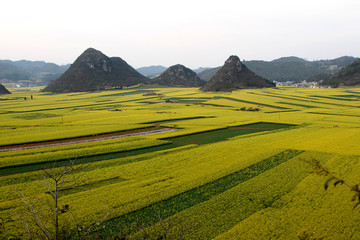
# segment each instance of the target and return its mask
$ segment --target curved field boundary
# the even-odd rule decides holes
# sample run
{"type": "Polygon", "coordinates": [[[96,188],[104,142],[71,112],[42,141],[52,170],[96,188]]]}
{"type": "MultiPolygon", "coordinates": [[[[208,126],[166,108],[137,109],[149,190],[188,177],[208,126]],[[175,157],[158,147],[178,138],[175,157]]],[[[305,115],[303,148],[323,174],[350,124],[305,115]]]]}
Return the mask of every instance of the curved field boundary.
{"type": "Polygon", "coordinates": [[[251,104],[265,106],[270,108],[281,109],[285,109],[283,110],[290,109],[290,108],[283,107],[279,106],[276,106],[268,104],[261,103],[249,101],[237,99],[236,98],[226,97],[220,96],[222,97],[216,97],[219,99],[225,99],[233,101],[246,103],[251,104]]]}
{"type": "Polygon", "coordinates": [[[307,108],[319,108],[319,107],[311,105],[308,105],[296,103],[288,102],[275,102],[277,103],[287,105],[302,107],[307,108]]]}
{"type": "Polygon", "coordinates": [[[150,129],[141,129],[129,132],[124,132],[124,131],[116,133],[104,134],[89,137],[85,137],[73,138],[61,140],[50,141],[35,143],[24,144],[4,147],[0,147],[0,152],[21,150],[37,148],[55,146],[75,144],[80,143],[107,140],[125,137],[134,136],[142,136],[154,134],[168,132],[172,132],[178,129],[172,128],[152,128],[150,129]]]}
{"type": "MultiPolygon", "coordinates": [[[[169,119],[165,120],[153,121],[140,123],[143,124],[150,124],[159,125],[165,123],[175,122],[182,121],[198,119],[204,119],[211,118],[215,118],[215,116],[198,116],[194,117],[178,118],[169,119]]],[[[165,111],[164,113],[166,113],[165,111]]]]}
{"type": "Polygon", "coordinates": [[[236,186],[239,184],[259,175],[299,155],[305,151],[298,150],[286,150],[260,162],[252,165],[244,169],[218,179],[214,181],[166,199],[130,213],[121,216],[108,221],[109,225],[125,226],[129,228],[136,225],[144,226],[148,223],[158,223],[158,215],[169,217],[179,212],[203,202],[236,186]]]}
{"type": "MultiPolygon", "coordinates": [[[[209,144],[227,140],[233,137],[262,132],[269,132],[295,126],[290,124],[284,124],[265,122],[257,122],[259,123],[254,123],[217,129],[194,133],[162,139],[163,140],[172,141],[169,143],[124,151],[103,153],[99,154],[95,153],[87,156],[83,156],[75,158],[59,159],[56,160],[56,167],[59,167],[67,165],[69,160],[80,160],[80,163],[100,161],[123,157],[136,155],[180,147],[190,145],[198,145],[209,144]]],[[[35,171],[41,169],[54,167],[54,161],[47,161],[43,162],[39,162],[32,164],[25,164],[0,168],[0,175],[5,175],[23,172],[35,171]]]]}
{"type": "Polygon", "coordinates": [[[321,112],[307,112],[305,113],[312,114],[327,115],[335,116],[339,116],[354,117],[360,117],[360,115],[344,114],[331,113],[321,112]]]}
{"type": "Polygon", "coordinates": [[[296,126],[292,124],[274,123],[270,122],[254,122],[256,123],[242,124],[244,125],[231,126],[215,129],[198,132],[195,132],[183,135],[163,138],[159,138],[162,140],[166,140],[171,141],[176,145],[196,144],[200,145],[213,143],[226,140],[237,136],[250,134],[260,132],[267,132],[277,130],[284,129],[296,126]]]}
{"type": "MultiPolygon", "coordinates": [[[[316,95],[312,95],[313,97],[327,99],[333,100],[344,101],[355,101],[357,100],[353,98],[359,98],[360,96],[352,95],[347,97],[331,96],[324,96],[316,95]]],[[[342,96],[344,95],[339,95],[342,96]]]]}
{"type": "MultiPolygon", "coordinates": [[[[356,107],[358,106],[339,104],[340,103],[323,102],[318,100],[318,98],[327,99],[332,99],[330,98],[314,95],[306,97],[308,98],[302,99],[297,96],[292,97],[288,97],[281,95],[280,95],[273,93],[265,95],[266,94],[256,93],[256,95],[266,96],[271,97],[283,99],[299,101],[305,102],[309,102],[309,99],[315,99],[310,101],[313,103],[322,104],[324,104],[336,106],[343,106],[352,107],[356,107]]],[[[339,100],[338,98],[337,100],[339,100]]]]}
{"type": "Polygon", "coordinates": [[[22,150],[36,148],[54,146],[75,144],[80,143],[97,141],[114,139],[123,137],[134,136],[143,136],[153,134],[168,132],[176,131],[176,128],[160,127],[159,128],[160,124],[172,122],[184,121],[188,120],[210,118],[215,118],[212,116],[199,116],[195,117],[181,118],[176,118],[169,120],[163,120],[148,122],[144,122],[140,124],[151,124],[155,127],[149,127],[130,130],[124,130],[116,132],[104,133],[97,134],[96,136],[82,136],[69,138],[50,140],[41,141],[37,142],[24,143],[5,145],[0,146],[0,152],[9,151],[22,150]]]}

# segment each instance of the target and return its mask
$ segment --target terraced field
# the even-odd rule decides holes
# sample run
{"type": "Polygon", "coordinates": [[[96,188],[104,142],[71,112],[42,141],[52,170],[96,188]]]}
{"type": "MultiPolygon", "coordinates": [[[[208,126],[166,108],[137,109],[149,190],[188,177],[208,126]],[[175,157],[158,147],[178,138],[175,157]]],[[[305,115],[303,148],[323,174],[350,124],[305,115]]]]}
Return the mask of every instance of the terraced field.
{"type": "MultiPolygon", "coordinates": [[[[327,177],[310,173],[313,168],[304,161],[315,159],[350,184],[360,183],[360,150],[358,146],[360,139],[360,89],[302,89],[290,88],[242,90],[231,93],[203,93],[194,88],[184,88],[134,89],[112,91],[50,95],[33,90],[29,92],[15,92],[0,103],[0,194],[1,238],[18,237],[28,238],[28,231],[23,221],[26,213],[22,199],[32,203],[41,217],[45,202],[52,202],[45,184],[44,170],[58,172],[71,163],[83,166],[81,175],[69,174],[70,180],[81,176],[76,188],[65,188],[59,194],[59,206],[68,206],[59,218],[59,226],[75,239],[80,239],[79,223],[85,226],[93,226],[88,234],[89,238],[134,239],[267,239],[360,239],[360,220],[359,207],[353,210],[352,192],[344,186],[330,187],[326,192],[323,187],[327,177]],[[172,129],[147,135],[144,133],[159,129],[172,129]],[[160,95],[148,96],[143,95],[153,91],[160,95]],[[33,100],[23,100],[29,94],[34,96],[33,100]],[[247,111],[256,108],[260,111],[247,111]]],[[[36,226],[30,221],[30,232],[39,233],[36,226]]],[[[53,235],[52,222],[47,220],[46,226],[53,235]]]]}

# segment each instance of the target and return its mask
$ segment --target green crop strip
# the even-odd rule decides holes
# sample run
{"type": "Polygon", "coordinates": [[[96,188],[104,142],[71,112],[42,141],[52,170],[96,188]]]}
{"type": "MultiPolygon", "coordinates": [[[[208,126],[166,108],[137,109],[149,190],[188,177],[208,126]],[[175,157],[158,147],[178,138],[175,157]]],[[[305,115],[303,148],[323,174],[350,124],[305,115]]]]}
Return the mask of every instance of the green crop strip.
{"type": "Polygon", "coordinates": [[[17,118],[27,120],[40,119],[47,118],[58,117],[62,115],[54,114],[38,113],[31,113],[29,114],[17,116],[12,117],[15,118],[17,118]]]}
{"type": "MultiPolygon", "coordinates": [[[[60,107],[52,107],[39,109],[31,110],[23,110],[21,111],[11,110],[0,114],[15,113],[25,113],[40,112],[52,110],[58,110],[73,109],[77,109],[88,108],[88,107],[92,108],[100,106],[103,106],[111,103],[95,103],[87,104],[89,103],[85,104],[77,104],[60,107]]],[[[148,98],[144,98],[134,99],[132,100],[133,102],[146,100],[149,99],[154,99],[154,97],[146,97],[148,98]]],[[[126,103],[130,102],[128,100],[124,100],[122,101],[112,101],[111,104],[115,104],[122,103],[126,102],[126,103]]],[[[24,109],[23,107],[19,107],[19,108],[24,109]]],[[[15,109],[17,107],[15,107],[11,109],[15,109]]]]}
{"type": "MultiPolygon", "coordinates": [[[[348,90],[347,91],[343,91],[345,92],[355,94],[360,95],[360,92],[348,90]]],[[[359,97],[360,97],[360,96],[359,95],[359,97]]]]}
{"type": "Polygon", "coordinates": [[[100,97],[110,97],[121,96],[125,96],[139,94],[143,94],[148,93],[153,91],[147,90],[136,90],[134,91],[126,92],[122,93],[124,92],[113,94],[103,95],[100,97]]]}
{"type": "Polygon", "coordinates": [[[233,101],[246,103],[258,105],[264,106],[272,108],[281,109],[289,109],[289,108],[277,106],[266,104],[255,102],[243,100],[238,99],[229,97],[216,97],[219,99],[225,99],[233,101]]]}
{"type": "MultiPolygon", "coordinates": [[[[338,103],[323,102],[315,100],[311,100],[315,97],[317,98],[330,99],[334,100],[334,99],[329,97],[319,96],[314,95],[310,97],[309,95],[308,99],[304,99],[304,100],[299,98],[299,97],[294,98],[292,97],[287,97],[274,94],[270,94],[268,95],[257,93],[257,95],[268,96],[276,98],[292,100],[307,102],[309,102],[309,98],[310,99],[312,103],[323,104],[337,106],[342,106],[355,107],[351,105],[338,104],[338,103]]],[[[345,101],[350,101],[346,99],[345,101]]],[[[341,99],[342,101],[343,100],[345,99],[341,99]]],[[[340,100],[340,99],[336,99],[339,100],[340,100]]]]}
{"type": "Polygon", "coordinates": [[[138,210],[116,218],[109,221],[109,225],[119,225],[126,226],[129,228],[134,227],[136,224],[140,226],[145,225],[150,222],[154,223],[158,222],[158,215],[169,217],[179,212],[203,202],[236,186],[239,184],[259,175],[287,161],[304,152],[305,151],[293,150],[286,150],[267,159],[236,172],[218,179],[214,181],[190,190],[167,199],[153,204],[138,210]]]}
{"type": "Polygon", "coordinates": [[[148,122],[144,122],[141,124],[162,124],[164,123],[175,122],[189,120],[200,119],[211,118],[215,118],[213,117],[201,116],[197,116],[195,117],[179,118],[173,118],[170,120],[164,120],[148,122]]]}
{"type": "Polygon", "coordinates": [[[333,95],[334,97],[347,98],[360,98],[360,94],[358,92],[358,95],[333,95]]]}
{"type": "Polygon", "coordinates": [[[306,112],[309,114],[314,114],[325,115],[336,116],[340,116],[355,117],[360,117],[360,115],[343,114],[330,113],[320,112],[306,112]]]}
{"type": "MultiPolygon", "coordinates": [[[[226,128],[203,132],[200,132],[187,135],[163,139],[166,140],[171,141],[171,143],[164,143],[153,146],[131,149],[123,151],[117,151],[98,153],[90,153],[84,156],[78,156],[75,158],[61,158],[56,159],[56,167],[66,166],[69,160],[78,160],[82,163],[86,163],[113,159],[137,155],[159,151],[194,144],[201,145],[214,143],[226,140],[233,137],[260,132],[269,131],[291,127],[295,125],[272,123],[257,123],[226,128]]],[[[9,166],[0,168],[0,175],[7,175],[11,174],[35,171],[42,169],[50,168],[54,167],[54,160],[50,161],[45,161],[29,164],[23,164],[16,166],[9,166]]],[[[128,162],[124,162],[121,164],[127,164],[128,162]]],[[[135,159],[130,162],[137,161],[135,159]]]]}
{"type": "Polygon", "coordinates": [[[352,101],[356,100],[353,98],[359,98],[359,96],[351,95],[344,96],[344,95],[335,96],[331,97],[329,96],[325,96],[313,95],[313,97],[321,98],[326,99],[336,100],[341,101],[352,101]]]}
{"type": "MultiPolygon", "coordinates": [[[[77,164],[81,163],[81,164],[94,162],[107,160],[131,156],[138,155],[145,153],[153,152],[167,149],[172,148],[172,143],[164,143],[155,146],[143,147],[143,148],[127,150],[115,152],[111,152],[99,154],[96,154],[73,158],[60,159],[56,160],[56,164],[55,167],[63,167],[68,165],[70,161],[76,161],[73,163],[77,164]]],[[[0,176],[5,175],[22,173],[41,170],[42,169],[48,169],[54,167],[54,161],[49,161],[45,162],[30,164],[25,164],[14,166],[0,168],[0,176]]],[[[134,162],[134,159],[130,162],[124,162],[121,164],[125,164],[129,163],[134,162]]]]}
{"type": "Polygon", "coordinates": [[[293,112],[297,112],[301,110],[292,109],[294,110],[286,110],[282,111],[278,111],[264,112],[267,113],[282,113],[293,112]]]}
{"type": "Polygon", "coordinates": [[[86,184],[86,183],[75,188],[71,188],[63,189],[61,191],[61,195],[64,196],[75,193],[97,188],[106,185],[114,184],[127,180],[117,177],[113,177],[115,178],[112,178],[96,182],[88,184],[86,184]]]}
{"type": "Polygon", "coordinates": [[[253,94],[262,96],[278,98],[289,100],[302,101],[309,102],[309,100],[317,100],[316,98],[312,97],[304,97],[298,96],[286,95],[281,95],[274,93],[266,92],[266,94],[259,93],[255,93],[253,94]]]}
{"type": "Polygon", "coordinates": [[[259,122],[261,123],[257,123],[232,127],[210,131],[195,133],[190,135],[186,135],[175,137],[163,139],[164,140],[172,141],[175,146],[181,146],[191,144],[199,144],[197,145],[208,144],[223,141],[230,138],[242,135],[266,131],[270,131],[278,129],[287,128],[295,125],[282,124],[274,123],[265,123],[259,122]]]}
{"type": "Polygon", "coordinates": [[[294,106],[297,106],[307,108],[319,108],[316,106],[314,106],[302,104],[293,103],[289,102],[278,102],[276,103],[282,104],[294,106]]]}

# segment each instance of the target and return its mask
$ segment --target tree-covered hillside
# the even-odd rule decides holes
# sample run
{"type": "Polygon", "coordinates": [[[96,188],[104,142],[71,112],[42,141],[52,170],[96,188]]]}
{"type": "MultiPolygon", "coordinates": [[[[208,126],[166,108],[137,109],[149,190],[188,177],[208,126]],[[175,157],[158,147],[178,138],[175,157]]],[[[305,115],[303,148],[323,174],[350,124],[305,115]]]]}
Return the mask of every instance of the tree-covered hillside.
{"type": "Polygon", "coordinates": [[[42,61],[30,61],[24,60],[16,61],[4,60],[0,60],[0,83],[15,83],[20,84],[26,83],[27,87],[29,85],[43,86],[48,84],[52,80],[56,79],[69,68],[70,64],[64,65],[57,65],[53,63],[49,63],[42,61]]]}
{"type": "MultiPolygon", "coordinates": [[[[254,72],[258,75],[267,79],[274,81],[279,81],[283,82],[288,81],[292,81],[297,82],[308,79],[320,74],[332,74],[336,72],[350,64],[356,60],[357,58],[346,56],[330,60],[309,61],[296,57],[285,57],[269,61],[254,60],[250,61],[242,61],[250,70],[254,72]]],[[[200,78],[208,82],[215,74],[219,68],[206,69],[198,74],[200,78]]]]}

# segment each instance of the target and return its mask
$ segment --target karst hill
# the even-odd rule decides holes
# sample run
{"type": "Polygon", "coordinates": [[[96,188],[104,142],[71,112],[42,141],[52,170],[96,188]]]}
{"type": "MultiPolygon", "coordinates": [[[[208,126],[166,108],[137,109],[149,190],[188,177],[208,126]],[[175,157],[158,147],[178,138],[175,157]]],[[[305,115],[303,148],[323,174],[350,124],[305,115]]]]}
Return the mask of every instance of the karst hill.
{"type": "Polygon", "coordinates": [[[332,87],[347,86],[360,86],[360,59],[355,61],[351,64],[345,67],[338,72],[332,75],[321,83],[323,85],[327,85],[332,87]]]}
{"type": "Polygon", "coordinates": [[[101,52],[93,48],[89,48],[77,58],[67,71],[56,80],[50,83],[43,91],[48,92],[62,93],[67,92],[77,92],[103,90],[107,88],[129,86],[141,83],[146,83],[149,79],[139,73],[119,57],[108,57],[101,52]]]}
{"type": "Polygon", "coordinates": [[[5,94],[11,94],[11,92],[6,89],[1,83],[0,86],[0,95],[5,94]]]}
{"type": "Polygon", "coordinates": [[[168,68],[167,70],[157,77],[153,79],[152,78],[152,83],[155,83],[160,85],[164,85],[172,87],[199,87],[204,85],[205,81],[200,79],[195,72],[188,68],[180,64],[178,64],[168,68]]]}
{"type": "Polygon", "coordinates": [[[230,56],[225,63],[216,73],[200,90],[205,91],[218,92],[216,91],[229,92],[239,89],[254,88],[258,88],[275,87],[275,84],[257,75],[246,67],[240,60],[237,56],[230,56]]]}

